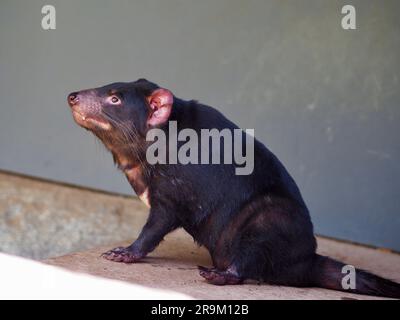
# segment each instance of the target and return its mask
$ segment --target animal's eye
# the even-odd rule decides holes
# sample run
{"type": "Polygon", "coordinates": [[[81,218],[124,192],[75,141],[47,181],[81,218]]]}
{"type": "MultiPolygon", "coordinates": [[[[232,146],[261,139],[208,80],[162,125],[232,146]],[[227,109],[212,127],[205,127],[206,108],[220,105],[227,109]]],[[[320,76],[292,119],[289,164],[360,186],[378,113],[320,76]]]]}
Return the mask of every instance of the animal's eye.
{"type": "Polygon", "coordinates": [[[120,104],[121,101],[120,98],[114,95],[110,97],[109,100],[112,104],[120,104]]]}

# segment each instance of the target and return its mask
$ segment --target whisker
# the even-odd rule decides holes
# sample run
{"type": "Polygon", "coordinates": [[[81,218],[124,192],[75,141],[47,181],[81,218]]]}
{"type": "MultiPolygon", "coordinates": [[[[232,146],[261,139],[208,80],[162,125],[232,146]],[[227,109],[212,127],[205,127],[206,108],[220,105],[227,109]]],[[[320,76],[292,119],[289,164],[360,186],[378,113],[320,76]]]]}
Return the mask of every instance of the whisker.
{"type": "Polygon", "coordinates": [[[107,120],[108,120],[121,131],[123,136],[123,140],[117,139],[120,141],[112,141],[112,143],[122,143],[124,147],[129,149],[133,154],[140,164],[143,169],[143,174],[147,177],[149,177],[148,167],[145,163],[140,153],[137,149],[137,146],[140,142],[138,137],[139,135],[135,127],[131,126],[116,119],[110,114],[103,110],[103,114],[107,120]]]}

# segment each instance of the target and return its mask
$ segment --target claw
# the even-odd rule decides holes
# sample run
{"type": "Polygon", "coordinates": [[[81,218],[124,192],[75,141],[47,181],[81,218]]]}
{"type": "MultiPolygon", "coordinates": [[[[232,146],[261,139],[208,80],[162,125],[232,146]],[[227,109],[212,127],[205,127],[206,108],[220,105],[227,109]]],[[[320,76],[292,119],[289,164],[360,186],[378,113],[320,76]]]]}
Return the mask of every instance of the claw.
{"type": "Polygon", "coordinates": [[[232,273],[228,271],[221,271],[214,268],[207,268],[202,266],[198,266],[199,272],[200,275],[204,278],[210,283],[216,285],[239,284],[243,282],[243,279],[232,273]]]}
{"type": "Polygon", "coordinates": [[[102,254],[101,257],[106,258],[104,259],[110,260],[116,262],[132,263],[137,261],[141,258],[140,257],[136,255],[128,248],[121,247],[117,247],[102,254]]]}

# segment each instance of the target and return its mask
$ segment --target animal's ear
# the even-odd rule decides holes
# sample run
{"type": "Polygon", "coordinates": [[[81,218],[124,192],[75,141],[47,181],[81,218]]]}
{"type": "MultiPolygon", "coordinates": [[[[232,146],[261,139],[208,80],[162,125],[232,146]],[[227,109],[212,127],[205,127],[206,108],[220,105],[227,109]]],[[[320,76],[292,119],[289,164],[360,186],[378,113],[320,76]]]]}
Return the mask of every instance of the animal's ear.
{"type": "Polygon", "coordinates": [[[147,121],[148,125],[152,126],[156,126],[165,123],[168,119],[170,115],[172,109],[173,101],[173,95],[168,89],[159,88],[152,92],[152,94],[147,98],[149,105],[151,109],[150,114],[147,121]]]}

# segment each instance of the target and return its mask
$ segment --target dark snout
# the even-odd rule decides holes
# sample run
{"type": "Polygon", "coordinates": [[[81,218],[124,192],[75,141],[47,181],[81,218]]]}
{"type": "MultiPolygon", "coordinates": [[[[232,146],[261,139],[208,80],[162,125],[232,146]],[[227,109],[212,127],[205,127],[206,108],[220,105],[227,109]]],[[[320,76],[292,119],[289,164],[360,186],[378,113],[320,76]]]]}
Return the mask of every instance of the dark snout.
{"type": "Polygon", "coordinates": [[[71,107],[75,105],[79,102],[79,92],[73,92],[69,94],[67,99],[68,103],[71,107]]]}
{"type": "Polygon", "coordinates": [[[111,126],[101,115],[102,100],[97,94],[96,90],[90,89],[70,93],[67,98],[67,101],[71,109],[72,115],[76,123],[85,128],[91,130],[97,130],[101,129],[105,130],[109,130],[111,126]]]}

